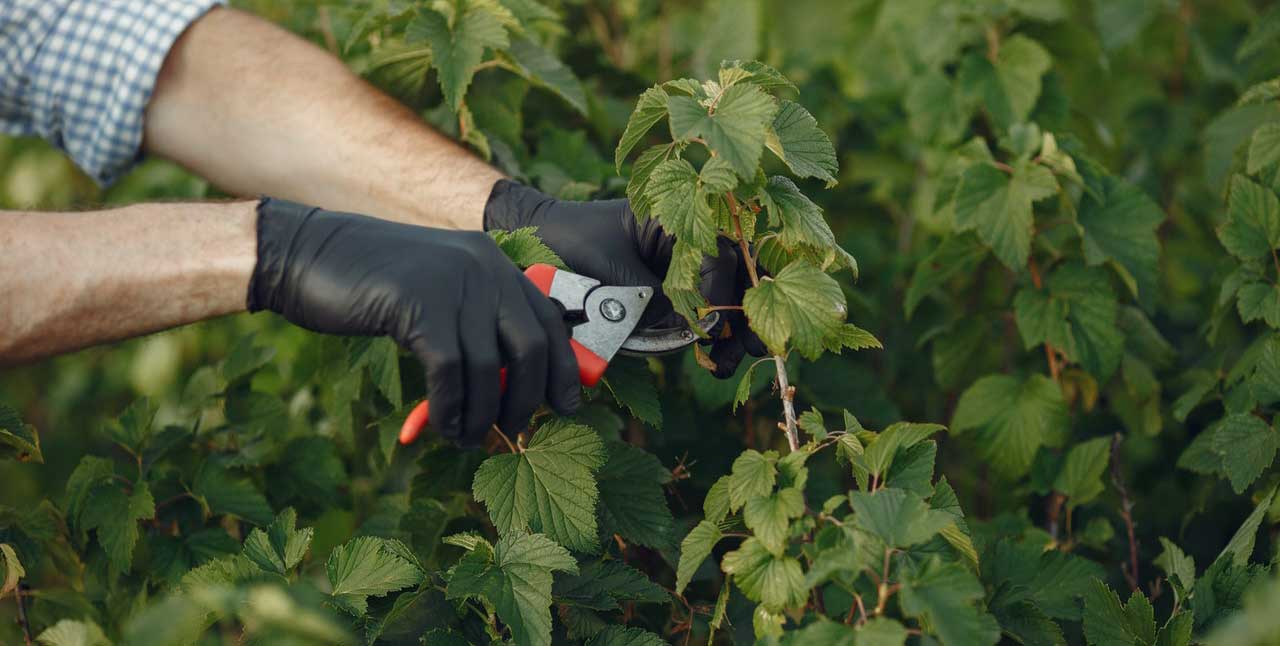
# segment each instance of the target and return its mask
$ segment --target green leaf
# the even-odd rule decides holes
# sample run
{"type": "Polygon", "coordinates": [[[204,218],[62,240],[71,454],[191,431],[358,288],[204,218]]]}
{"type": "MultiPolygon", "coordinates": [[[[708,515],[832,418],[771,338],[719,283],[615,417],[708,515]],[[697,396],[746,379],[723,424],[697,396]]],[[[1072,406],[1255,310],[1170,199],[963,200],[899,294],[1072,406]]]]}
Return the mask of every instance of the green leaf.
{"type": "Polygon", "coordinates": [[[956,434],[969,430],[977,430],[976,442],[980,455],[1006,476],[1015,477],[1026,474],[1040,446],[1060,446],[1066,435],[1068,419],[1066,404],[1058,385],[1043,375],[1033,375],[1024,381],[1008,375],[992,375],[980,379],[961,395],[951,425],[951,433],[956,434]]]}
{"type": "Polygon", "coordinates": [[[403,557],[391,540],[375,537],[359,537],[334,549],[326,564],[327,577],[334,597],[347,608],[354,609],[359,616],[367,611],[367,597],[372,596],[379,597],[417,584],[422,580],[423,572],[415,565],[403,557]]]}
{"type": "Polygon", "coordinates": [[[1160,537],[1160,542],[1163,548],[1162,553],[1154,559],[1154,563],[1164,570],[1173,590],[1176,604],[1185,600],[1196,580],[1196,567],[1193,557],[1185,553],[1176,544],[1164,537],[1160,537]]]}
{"type": "Polygon", "coordinates": [[[972,572],[959,563],[944,563],[937,557],[928,559],[918,571],[903,577],[900,603],[904,614],[925,620],[943,644],[994,645],[999,639],[1000,630],[995,620],[978,605],[985,593],[981,584],[972,572]]]}
{"type": "Polygon", "coordinates": [[[579,574],[560,577],[553,586],[553,595],[557,601],[567,601],[571,603],[579,603],[584,600],[601,602],[595,605],[585,604],[593,609],[605,611],[619,608],[618,602],[631,601],[646,603],[668,603],[671,598],[667,592],[641,572],[620,561],[612,560],[592,563],[579,567],[579,574]]]}
{"type": "Polygon", "coordinates": [[[763,454],[753,449],[747,449],[734,461],[728,483],[729,509],[736,512],[744,506],[749,499],[770,495],[776,480],[777,470],[775,463],[777,459],[776,454],[770,451],[763,454]]]}
{"type": "Polygon", "coordinates": [[[1255,131],[1252,137],[1248,153],[1247,170],[1249,174],[1256,175],[1268,166],[1280,162],[1280,123],[1269,123],[1261,126],[1255,131]]]}
{"type": "Polygon", "coordinates": [[[953,235],[943,240],[928,256],[921,260],[911,278],[904,300],[904,310],[908,318],[912,316],[921,301],[927,296],[943,288],[949,280],[957,276],[971,274],[985,257],[987,250],[970,235],[953,235]]]}
{"type": "MultiPolygon", "coordinates": [[[[141,398],[133,402],[120,416],[118,420],[108,423],[103,431],[114,442],[132,455],[136,456],[141,455],[144,446],[150,438],[153,421],[158,409],[149,399],[141,398]]],[[[4,428],[4,421],[0,418],[0,429],[4,428]]],[[[0,430],[0,440],[4,435],[0,430]]]]}
{"type": "Polygon", "coordinates": [[[994,64],[979,55],[972,55],[963,61],[960,76],[960,84],[972,100],[978,102],[986,108],[997,126],[1004,128],[1027,120],[1041,93],[1042,86],[1041,77],[1052,67],[1052,60],[1048,52],[1037,42],[1021,34],[1016,34],[1001,43],[997,59],[994,64]]]}
{"type": "Polygon", "coordinates": [[[1239,290],[1237,296],[1237,307],[1241,320],[1246,323],[1261,319],[1265,321],[1271,328],[1280,328],[1280,285],[1275,284],[1269,283],[1252,283],[1242,286],[1239,290]]]}
{"type": "Polygon", "coordinates": [[[155,503],[151,493],[145,482],[136,483],[132,492],[127,494],[116,482],[95,487],[89,495],[81,520],[85,529],[96,529],[99,542],[108,556],[115,572],[128,573],[132,566],[134,549],[139,537],[138,521],[155,518],[155,503]]]}
{"type": "Polygon", "coordinates": [[[953,523],[955,518],[946,512],[932,509],[919,495],[906,490],[887,488],[872,493],[856,491],[850,492],[850,501],[855,514],[855,526],[878,538],[891,548],[904,548],[924,542],[936,535],[942,528],[953,523]]]}
{"type": "Polygon", "coordinates": [[[1272,190],[1256,183],[1241,175],[1236,175],[1232,179],[1228,202],[1227,220],[1218,228],[1219,239],[1231,254],[1242,260],[1268,257],[1280,243],[1280,200],[1272,190]]]}
{"type": "Polygon", "coordinates": [[[508,27],[514,26],[515,19],[509,11],[493,0],[451,0],[445,7],[449,16],[432,8],[421,9],[406,30],[406,43],[425,42],[431,47],[441,86],[448,107],[456,113],[460,110],[477,67],[481,62],[486,49],[504,49],[509,46],[508,27]]]}
{"type": "Polygon", "coordinates": [[[767,496],[749,498],[743,509],[743,520],[747,526],[767,549],[776,554],[781,555],[785,549],[789,535],[790,521],[803,515],[805,508],[802,490],[792,487],[787,487],[767,496]]]}
{"type": "Polygon", "coordinates": [[[349,359],[352,370],[358,370],[367,365],[372,382],[395,410],[404,407],[399,361],[399,348],[393,340],[388,337],[356,337],[351,340],[349,348],[349,359]]]}
{"type": "Polygon", "coordinates": [[[1215,561],[1220,561],[1228,557],[1235,566],[1243,568],[1248,565],[1249,560],[1254,550],[1257,531],[1263,519],[1270,508],[1277,489],[1273,487],[1261,500],[1254,510],[1237,531],[1215,561]]]}
{"type": "Polygon", "coordinates": [[[83,527],[81,520],[86,508],[90,495],[98,485],[110,481],[114,475],[113,463],[109,459],[93,456],[84,456],[68,479],[63,507],[71,530],[77,530],[82,534],[87,528],[83,527]]]}
{"type": "Polygon", "coordinates": [[[793,557],[776,555],[769,551],[758,538],[753,537],[745,540],[737,550],[727,553],[722,562],[722,571],[732,576],[735,583],[749,599],[759,602],[767,609],[779,610],[803,604],[807,593],[804,581],[804,574],[798,561],[793,557]]]}
{"type": "Polygon", "coordinates": [[[1098,179],[1092,190],[1083,192],[1077,216],[1086,261],[1090,266],[1114,261],[1133,276],[1140,298],[1145,302],[1152,302],[1158,288],[1160,244],[1155,231],[1165,219],[1165,214],[1143,190],[1123,180],[1108,175],[1098,179]]]}
{"type": "Polygon", "coordinates": [[[44,646],[110,646],[111,643],[98,625],[91,620],[82,620],[62,619],[38,635],[35,641],[44,646]]]}
{"type": "Polygon", "coordinates": [[[622,163],[630,152],[643,138],[647,132],[667,114],[668,95],[658,84],[642,93],[627,123],[615,152],[615,169],[621,174],[622,163]]]}
{"type": "Polygon", "coordinates": [[[606,535],[618,534],[628,541],[656,549],[666,548],[673,545],[674,520],[668,507],[663,487],[671,481],[671,474],[653,454],[625,443],[615,442],[608,445],[608,459],[599,473],[600,512],[601,530],[606,535]]]}
{"type": "Polygon", "coordinates": [[[766,278],[745,293],[743,303],[750,325],[774,354],[785,355],[789,343],[803,356],[815,360],[822,352],[824,339],[836,332],[847,314],[844,295],[836,281],[820,270],[801,260],[795,260],[771,279],[766,278]]]}
{"type": "Polygon", "coordinates": [[[257,525],[267,525],[272,521],[273,513],[266,499],[248,479],[236,477],[225,469],[209,461],[201,467],[192,485],[191,493],[200,500],[210,514],[217,515],[227,514],[238,517],[257,525]]]}
{"type": "Polygon", "coordinates": [[[1253,22],[1247,35],[1239,45],[1235,55],[1235,60],[1239,62],[1263,52],[1280,38],[1280,10],[1274,6],[1264,12],[1257,20],[1253,22]]]}
{"type": "Polygon", "coordinates": [[[507,257],[515,264],[520,267],[525,268],[535,264],[547,264],[562,269],[568,269],[561,258],[543,243],[537,235],[537,227],[525,227],[511,231],[493,230],[488,233],[507,257]]]}
{"type": "Polygon", "coordinates": [[[669,159],[655,167],[649,179],[646,191],[652,205],[652,215],[657,218],[665,230],[680,241],[708,254],[716,254],[716,231],[709,202],[699,183],[698,173],[689,162],[681,159],[669,159]]]}
{"type": "Polygon", "coordinates": [[[795,175],[802,178],[816,178],[824,180],[829,187],[834,185],[839,168],[835,150],[828,136],[819,126],[815,118],[800,104],[783,99],[773,121],[771,131],[765,141],[767,147],[784,162],[795,175]]]}
{"type": "Polygon", "coordinates": [[[1216,423],[1212,429],[1212,450],[1221,456],[1223,471],[1230,481],[1233,489],[1238,494],[1242,494],[1255,479],[1273,463],[1278,448],[1277,435],[1273,428],[1264,421],[1250,414],[1231,414],[1216,423]]]}
{"type": "Polygon", "coordinates": [[[604,447],[595,431],[588,427],[557,419],[541,427],[523,452],[490,457],[477,470],[473,484],[474,497],[487,507],[491,519],[502,535],[531,528],[545,533],[554,540],[572,549],[592,553],[599,549],[596,510],[598,495],[594,473],[607,461],[604,447]]]}
{"type": "Polygon", "coordinates": [[[0,578],[0,599],[4,598],[11,592],[17,588],[19,581],[26,573],[24,568],[21,564],[13,547],[6,543],[0,543],[0,573],[4,574],[0,578]]]}
{"type": "Polygon", "coordinates": [[[305,556],[310,546],[314,533],[312,528],[295,529],[296,513],[291,507],[281,512],[265,531],[260,528],[255,528],[244,542],[243,554],[264,570],[286,576],[298,565],[305,556]]]}
{"type": "Polygon", "coordinates": [[[790,179],[782,176],[772,176],[758,194],[770,217],[770,224],[781,225],[777,240],[788,249],[808,247],[824,250],[836,244],[835,238],[824,217],[822,209],[806,197],[790,179]]]}
{"type": "Polygon", "coordinates": [[[492,550],[482,543],[465,555],[454,569],[446,594],[448,599],[477,598],[486,600],[493,605],[500,619],[510,628],[515,642],[532,646],[547,646],[551,644],[551,613],[553,571],[577,572],[576,564],[568,552],[545,535],[516,532],[503,537],[492,550]]]}
{"type": "Polygon", "coordinates": [[[1052,172],[1040,165],[1023,162],[1014,167],[1011,175],[989,164],[973,164],[962,176],[955,198],[955,222],[959,231],[975,230],[980,238],[991,247],[996,256],[1013,271],[1020,272],[1026,266],[1029,256],[1034,223],[1032,204],[1057,193],[1059,189],[1052,172]]]}
{"type": "Polygon", "coordinates": [[[43,463],[43,455],[41,450],[39,436],[34,427],[24,424],[16,410],[0,403],[0,458],[14,459],[23,462],[43,463]]]}
{"type": "Polygon", "coordinates": [[[1119,597],[1102,581],[1094,579],[1084,599],[1084,632],[1090,643],[1096,646],[1119,646],[1146,645],[1154,646],[1156,638],[1156,628],[1153,609],[1141,591],[1134,591],[1126,605],[1122,606],[1119,597]]]}
{"type": "Polygon", "coordinates": [[[581,81],[574,75],[573,71],[553,54],[529,38],[522,36],[512,36],[507,53],[522,76],[536,85],[548,89],[566,102],[580,114],[586,115],[588,111],[586,93],[581,81]]]}
{"type": "MultiPolygon", "coordinates": [[[[738,179],[731,165],[725,158],[717,156],[710,159],[705,163],[699,172],[699,181],[707,195],[717,196],[732,190],[738,185],[738,179]]],[[[750,235],[746,234],[749,240],[750,235]]]]}
{"type": "Polygon", "coordinates": [[[660,637],[641,628],[630,628],[623,626],[613,625],[606,628],[587,642],[587,646],[667,646],[668,642],[660,637]]]}
{"type": "Polygon", "coordinates": [[[993,609],[998,603],[1007,604],[1028,601],[1052,618],[1079,622],[1081,616],[1079,597],[1087,592],[1091,579],[1104,574],[1102,567],[1090,560],[1056,550],[1045,550],[1043,544],[1007,539],[998,542],[983,555],[982,566],[984,582],[994,589],[1003,589],[999,599],[992,599],[993,609]]]}
{"type": "Polygon", "coordinates": [[[678,158],[682,148],[677,143],[654,146],[642,152],[632,167],[631,177],[627,186],[626,193],[631,207],[638,220],[643,221],[652,215],[653,200],[647,188],[654,168],[671,159],[678,158]]]}
{"type": "Polygon", "coordinates": [[[732,69],[739,69],[747,72],[748,76],[740,81],[753,84],[767,91],[780,90],[788,90],[795,93],[799,91],[794,84],[776,69],[762,62],[751,60],[735,60],[723,60],[720,65],[721,70],[732,69]]]}
{"type": "Polygon", "coordinates": [[[1065,461],[1054,482],[1054,489],[1068,497],[1068,505],[1075,507],[1090,502],[1106,489],[1101,479],[1110,459],[1111,437],[1099,437],[1076,445],[1068,452],[1065,461]]]}
{"type": "Polygon", "coordinates": [[[725,89],[716,97],[712,98],[712,108],[705,107],[693,97],[673,96],[669,98],[668,107],[672,137],[677,140],[688,140],[695,137],[701,137],[710,149],[727,159],[742,179],[749,181],[755,175],[763,149],[766,131],[778,109],[774,99],[755,84],[737,84],[725,89]]]}
{"type": "Polygon", "coordinates": [[[716,522],[704,520],[697,524],[683,540],[680,547],[680,556],[677,568],[676,594],[682,594],[684,590],[700,566],[710,554],[715,545],[723,536],[716,522]]]}
{"type": "Polygon", "coordinates": [[[910,448],[936,433],[947,428],[938,424],[899,422],[891,425],[875,437],[866,449],[866,465],[870,474],[880,476],[886,475],[899,451],[910,448]]]}
{"type": "Polygon", "coordinates": [[[638,419],[657,429],[662,429],[662,413],[653,374],[646,360],[641,358],[618,357],[609,364],[604,378],[606,386],[616,402],[627,409],[638,419]]]}
{"type": "Polygon", "coordinates": [[[884,617],[877,617],[858,627],[850,626],[823,618],[798,631],[789,633],[783,643],[789,646],[802,646],[813,644],[824,646],[903,646],[908,634],[905,627],[895,620],[884,617]]]}

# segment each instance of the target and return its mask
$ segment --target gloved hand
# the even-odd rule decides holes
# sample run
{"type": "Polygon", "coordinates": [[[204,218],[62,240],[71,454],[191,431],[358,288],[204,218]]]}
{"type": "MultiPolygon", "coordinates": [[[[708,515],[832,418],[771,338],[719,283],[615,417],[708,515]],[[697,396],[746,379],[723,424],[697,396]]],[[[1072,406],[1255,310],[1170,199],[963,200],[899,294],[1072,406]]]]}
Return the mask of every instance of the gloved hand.
{"type": "MultiPolygon", "coordinates": [[[[564,260],[570,270],[613,285],[653,287],[658,295],[671,258],[674,238],[666,233],[654,217],[638,223],[626,199],[585,202],[562,201],[510,180],[499,180],[493,188],[484,213],[485,230],[511,230],[533,226],[541,240],[564,260]]],[[[718,257],[705,257],[701,270],[701,291],[711,305],[738,305],[750,283],[739,247],[727,238],[720,237],[718,257]]],[[[721,311],[722,328],[712,331],[711,359],[716,365],[715,376],[722,378],[732,376],[745,354],[763,357],[767,348],[750,328],[742,311],[721,311]]],[[[669,300],[663,295],[649,303],[641,327],[673,327],[683,323],[683,319],[674,313],[669,300]]]]}
{"type": "Polygon", "coordinates": [[[258,206],[258,258],[249,287],[248,310],[270,310],[307,329],[323,333],[358,336],[390,336],[426,365],[432,422],[442,435],[466,445],[478,445],[494,422],[510,435],[525,429],[535,409],[546,400],[559,414],[570,414],[579,406],[581,394],[577,365],[569,344],[570,335],[559,310],[516,268],[485,233],[452,231],[400,224],[349,213],[332,212],[267,198],[258,206]],[[500,367],[508,367],[506,394],[499,387],[500,367]]]}

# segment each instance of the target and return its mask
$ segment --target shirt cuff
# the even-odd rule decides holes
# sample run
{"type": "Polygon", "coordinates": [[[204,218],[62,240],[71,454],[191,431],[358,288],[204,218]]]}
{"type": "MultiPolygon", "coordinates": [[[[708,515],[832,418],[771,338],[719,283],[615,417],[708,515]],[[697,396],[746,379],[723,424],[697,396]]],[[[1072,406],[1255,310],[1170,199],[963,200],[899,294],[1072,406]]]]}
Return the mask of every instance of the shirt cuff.
{"type": "Polygon", "coordinates": [[[226,0],[134,0],[106,2],[99,0],[75,0],[69,5],[37,55],[30,73],[36,111],[61,116],[46,136],[65,151],[100,186],[113,184],[141,160],[145,113],[162,66],[173,44],[195,20],[226,0]]]}

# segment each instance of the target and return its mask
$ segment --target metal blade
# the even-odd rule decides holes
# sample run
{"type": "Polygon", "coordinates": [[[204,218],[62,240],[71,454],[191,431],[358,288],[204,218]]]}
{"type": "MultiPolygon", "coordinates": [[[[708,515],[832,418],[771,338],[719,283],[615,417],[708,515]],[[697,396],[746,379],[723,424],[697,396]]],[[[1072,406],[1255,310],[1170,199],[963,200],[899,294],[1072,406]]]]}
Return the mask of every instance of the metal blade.
{"type": "MultiPolygon", "coordinates": [[[[633,331],[621,347],[621,353],[636,356],[644,356],[670,353],[688,347],[700,337],[687,326],[677,328],[645,329],[633,331]]],[[[698,326],[706,336],[718,325],[721,313],[714,311],[698,321],[698,326]]]]}

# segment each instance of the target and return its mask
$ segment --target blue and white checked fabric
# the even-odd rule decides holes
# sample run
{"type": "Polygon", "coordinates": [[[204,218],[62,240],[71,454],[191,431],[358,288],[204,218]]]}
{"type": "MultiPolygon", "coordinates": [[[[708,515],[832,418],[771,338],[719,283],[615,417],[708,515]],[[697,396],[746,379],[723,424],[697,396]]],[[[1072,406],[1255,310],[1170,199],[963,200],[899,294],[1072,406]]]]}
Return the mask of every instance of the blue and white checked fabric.
{"type": "Polygon", "coordinates": [[[144,114],[164,59],[176,40],[192,22],[226,0],[0,0],[0,133],[11,135],[39,135],[68,153],[77,165],[101,185],[110,185],[140,160],[144,114]]]}

